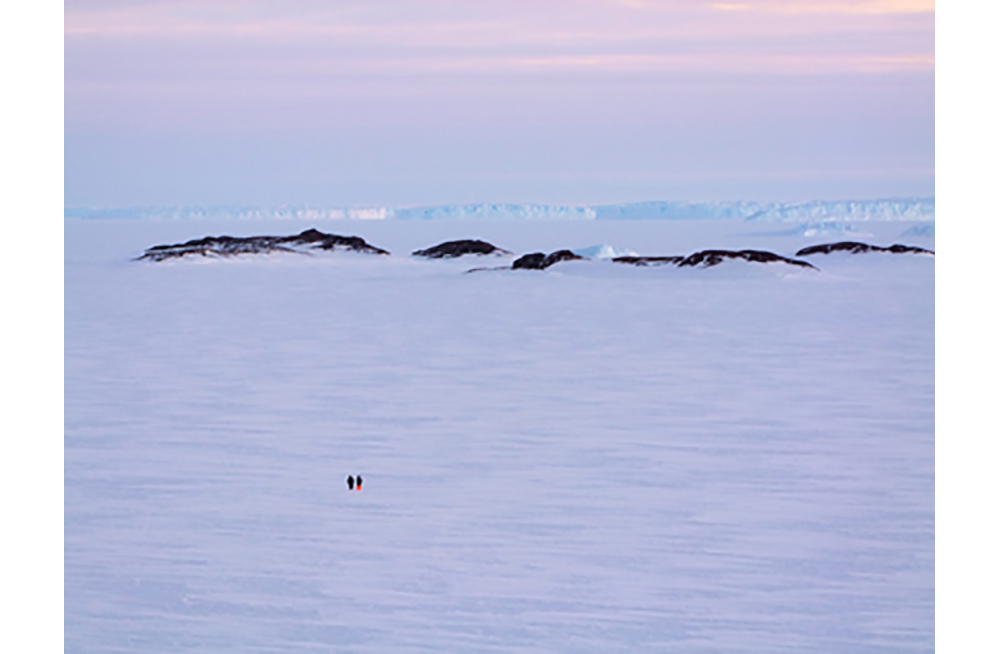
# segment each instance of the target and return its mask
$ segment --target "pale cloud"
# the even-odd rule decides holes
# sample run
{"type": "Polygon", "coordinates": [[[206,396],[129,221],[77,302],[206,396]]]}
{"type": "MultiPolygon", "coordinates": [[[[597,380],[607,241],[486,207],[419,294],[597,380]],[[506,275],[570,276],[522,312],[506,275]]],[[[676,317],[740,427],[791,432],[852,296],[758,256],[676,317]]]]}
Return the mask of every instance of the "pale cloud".
{"type": "Polygon", "coordinates": [[[461,41],[480,44],[485,36],[495,43],[499,37],[516,42],[527,22],[529,27],[538,21],[512,20],[488,11],[456,13],[438,12],[421,13],[414,17],[385,10],[391,6],[401,7],[413,4],[403,1],[378,5],[379,10],[370,9],[375,3],[342,2],[334,4],[301,1],[277,4],[217,2],[197,3],[180,1],[175,3],[157,2],[129,5],[114,3],[72,9],[68,7],[65,16],[65,33],[67,37],[91,38],[141,36],[171,38],[243,38],[282,39],[302,37],[337,37],[405,46],[415,41],[444,44],[461,41]]]}
{"type": "MultiPolygon", "coordinates": [[[[563,33],[626,37],[659,28],[679,28],[701,34],[731,28],[724,15],[736,13],[760,13],[794,15],[836,14],[855,19],[855,27],[863,29],[865,17],[934,13],[934,0],[722,0],[718,2],[689,0],[551,0],[545,3],[531,3],[520,0],[469,3],[440,0],[394,0],[377,3],[349,0],[333,3],[310,0],[291,0],[280,3],[255,1],[207,0],[196,2],[190,0],[130,2],[118,0],[66,0],[65,33],[69,36],[161,35],[168,36],[263,36],[370,33],[387,34],[422,31],[436,33],[489,29],[516,43],[521,33],[560,38],[563,33]]],[[[778,27],[800,32],[825,29],[820,19],[778,27]]],[[[741,27],[750,34],[765,28],[761,21],[743,23],[741,27]]]]}
{"type": "Polygon", "coordinates": [[[877,15],[934,13],[935,9],[935,0],[860,0],[833,2],[801,0],[765,0],[761,1],[710,3],[711,8],[722,11],[757,11],[773,13],[802,14],[836,14],[877,15]]]}
{"type": "MultiPolygon", "coordinates": [[[[77,53],[121,51],[137,54],[170,52],[171,75],[187,75],[193,86],[205,82],[204,65],[183,55],[193,47],[213,51],[226,47],[225,66],[234,79],[249,79],[273,73],[276,78],[349,74],[500,74],[527,75],[554,72],[648,74],[696,72],[791,74],[919,72],[934,73],[933,16],[903,16],[934,5],[926,0],[737,0],[713,4],[688,0],[554,0],[543,4],[510,2],[456,3],[445,0],[396,0],[384,2],[293,0],[289,2],[154,0],[139,3],[114,0],[68,0],[65,24],[68,52],[67,90],[73,92],[97,81],[114,84],[113,72],[133,68],[123,56],[107,72],[94,64],[102,60],[78,58],[77,53]]],[[[148,73],[123,76],[121,83],[134,84],[136,79],[158,79],[155,64],[141,63],[148,73]]]]}
{"type": "MultiPolygon", "coordinates": [[[[547,197],[564,192],[577,201],[598,186],[618,198],[646,199],[669,194],[802,192],[797,182],[763,188],[749,183],[737,186],[739,172],[786,181],[807,169],[828,180],[846,169],[879,194],[908,193],[909,186],[884,186],[874,171],[921,167],[911,178],[933,191],[934,121],[934,5],[923,0],[377,0],[64,0],[66,196],[71,204],[138,202],[246,202],[262,193],[278,202],[337,196],[337,202],[414,202],[438,192],[442,200],[547,197]],[[716,186],[663,186],[658,183],[664,172],[719,175],[716,186]],[[528,182],[502,183],[513,170],[528,182]],[[463,174],[487,181],[472,188],[463,174]],[[427,179],[442,180],[430,191],[427,179]]],[[[816,183],[819,195],[839,194],[837,183],[816,183]]]]}
{"type": "Polygon", "coordinates": [[[635,10],[651,10],[674,13],[682,11],[697,12],[701,11],[754,12],[793,14],[827,14],[872,15],[911,14],[931,13],[935,12],[935,0],[929,0],[724,0],[720,2],[704,2],[700,0],[612,0],[612,4],[635,10]]]}
{"type": "Polygon", "coordinates": [[[493,55],[488,54],[311,58],[277,62],[254,60],[254,75],[249,78],[238,69],[214,66],[209,71],[192,66],[188,74],[178,76],[170,71],[161,76],[128,75],[115,78],[67,80],[66,90],[71,99],[83,95],[124,93],[131,96],[173,98],[269,97],[276,93],[286,98],[314,98],[370,95],[419,94],[421,88],[441,89],[463,84],[462,80],[492,78],[508,84],[513,80],[550,79],[606,80],[610,79],[669,80],[674,74],[804,76],[851,73],[857,74],[934,73],[934,57],[922,55],[883,56],[875,55],[809,55],[704,53],[699,55],[687,54],[628,55],[619,54],[493,55]]]}
{"type": "Polygon", "coordinates": [[[816,74],[842,72],[880,73],[895,71],[931,72],[934,67],[934,56],[920,55],[903,56],[815,55],[798,56],[784,55],[731,55],[707,54],[698,56],[692,55],[593,55],[514,58],[497,62],[516,67],[541,70],[601,70],[617,72],[714,72],[816,74]]]}

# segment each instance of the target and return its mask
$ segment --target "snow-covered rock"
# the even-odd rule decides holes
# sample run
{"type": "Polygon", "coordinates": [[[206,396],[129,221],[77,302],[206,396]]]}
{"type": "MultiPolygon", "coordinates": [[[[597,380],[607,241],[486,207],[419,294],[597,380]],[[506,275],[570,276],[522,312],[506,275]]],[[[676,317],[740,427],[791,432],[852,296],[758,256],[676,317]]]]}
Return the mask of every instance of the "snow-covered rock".
{"type": "Polygon", "coordinates": [[[797,252],[795,256],[808,256],[814,254],[829,254],[835,252],[847,252],[853,254],[872,252],[909,253],[934,255],[933,251],[921,247],[896,244],[886,247],[850,241],[815,245],[802,248],[797,252]]]}
{"type": "Polygon", "coordinates": [[[435,259],[442,258],[455,258],[470,254],[479,255],[495,254],[500,255],[508,255],[513,253],[481,240],[471,240],[448,241],[429,248],[414,251],[411,255],[435,259]]]}
{"type": "Polygon", "coordinates": [[[314,229],[308,229],[297,235],[280,237],[276,236],[253,236],[249,237],[211,236],[171,245],[159,245],[148,248],[138,259],[143,260],[159,261],[193,255],[220,257],[225,257],[246,254],[254,254],[280,252],[296,252],[303,253],[313,250],[345,250],[375,254],[389,255],[388,251],[370,245],[362,238],[355,236],[348,237],[324,233],[314,229]]]}
{"type": "Polygon", "coordinates": [[[652,265],[656,266],[674,264],[678,264],[686,258],[683,256],[624,256],[620,257],[616,257],[612,260],[617,263],[623,263],[643,267],[652,265]]]}
{"type": "Polygon", "coordinates": [[[512,263],[511,269],[523,269],[542,270],[562,261],[584,259],[570,250],[563,249],[546,255],[546,254],[539,252],[524,255],[512,263]]]}

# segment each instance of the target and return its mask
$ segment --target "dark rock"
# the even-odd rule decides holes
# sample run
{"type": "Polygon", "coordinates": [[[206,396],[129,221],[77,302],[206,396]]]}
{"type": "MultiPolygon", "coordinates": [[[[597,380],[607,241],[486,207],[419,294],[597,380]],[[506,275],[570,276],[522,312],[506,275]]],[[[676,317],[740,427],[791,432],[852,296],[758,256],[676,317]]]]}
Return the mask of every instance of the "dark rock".
{"type": "Polygon", "coordinates": [[[780,262],[803,267],[815,269],[810,263],[781,256],[767,251],[749,250],[734,251],[722,250],[705,250],[687,256],[676,265],[680,267],[693,266],[711,267],[717,265],[726,259],[740,259],[751,262],[769,263],[774,262],[780,262]]]}
{"type": "Polygon", "coordinates": [[[800,249],[795,256],[806,256],[819,253],[826,254],[833,252],[848,252],[853,254],[867,252],[873,248],[869,245],[864,243],[847,241],[835,243],[812,246],[800,249]]]}
{"type": "Polygon", "coordinates": [[[568,250],[562,250],[546,255],[540,252],[528,254],[521,257],[514,262],[511,267],[513,269],[527,269],[540,270],[545,269],[559,262],[569,260],[580,260],[584,258],[568,250]]]}
{"type": "MultiPolygon", "coordinates": [[[[322,242],[331,237],[336,238],[345,238],[327,234],[313,228],[310,228],[295,236],[282,237],[281,240],[286,241],[295,241],[303,243],[309,243],[322,242]]],[[[358,238],[356,237],[347,237],[350,238],[358,238]]]]}
{"type": "Polygon", "coordinates": [[[570,260],[581,260],[585,257],[580,256],[569,250],[560,250],[546,256],[541,267],[546,268],[558,262],[570,260]]]}
{"type": "Polygon", "coordinates": [[[614,257],[612,261],[618,263],[624,263],[639,266],[658,265],[677,264],[684,260],[684,256],[622,256],[614,257]]]}
{"type": "Polygon", "coordinates": [[[815,268],[807,262],[790,259],[767,251],[749,250],[736,251],[720,250],[705,250],[686,256],[625,256],[612,258],[614,262],[639,266],[675,264],[680,267],[691,266],[711,267],[719,264],[728,259],[739,259],[747,261],[765,263],[780,262],[803,267],[815,268]]]}
{"type": "Polygon", "coordinates": [[[806,256],[814,254],[828,254],[834,252],[847,252],[853,254],[871,252],[915,253],[935,255],[933,251],[918,247],[895,244],[888,247],[884,247],[857,242],[841,242],[811,246],[800,249],[795,256],[806,256]]]}
{"type": "Polygon", "coordinates": [[[297,235],[280,237],[274,236],[233,237],[229,236],[211,236],[171,245],[159,245],[148,248],[138,260],[146,259],[156,261],[192,255],[211,256],[231,256],[243,254],[282,252],[293,252],[306,253],[309,249],[333,250],[338,248],[353,251],[389,255],[387,251],[368,244],[362,238],[354,236],[348,237],[324,233],[314,229],[309,229],[297,235]]]}
{"type": "Polygon", "coordinates": [[[469,254],[483,255],[494,254],[503,255],[512,253],[497,247],[487,242],[479,240],[460,240],[446,242],[430,248],[414,251],[411,255],[432,258],[454,258],[469,254]]]}
{"type": "Polygon", "coordinates": [[[513,262],[511,269],[532,269],[539,270],[544,268],[543,264],[546,258],[544,253],[539,252],[524,255],[513,262]]]}

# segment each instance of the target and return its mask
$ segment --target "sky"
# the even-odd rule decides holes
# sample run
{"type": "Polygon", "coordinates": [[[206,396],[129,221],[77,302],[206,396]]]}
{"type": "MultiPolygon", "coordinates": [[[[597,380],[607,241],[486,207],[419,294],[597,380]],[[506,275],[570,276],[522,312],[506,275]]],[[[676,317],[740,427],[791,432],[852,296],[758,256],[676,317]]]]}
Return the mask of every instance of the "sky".
{"type": "Polygon", "coordinates": [[[932,0],[754,0],[721,2],[681,0],[550,0],[545,2],[421,0],[290,0],[280,3],[255,0],[65,0],[65,205],[72,207],[220,205],[403,206],[475,202],[589,204],[660,200],[726,200],[793,201],[935,195],[935,14],[932,0]]]}

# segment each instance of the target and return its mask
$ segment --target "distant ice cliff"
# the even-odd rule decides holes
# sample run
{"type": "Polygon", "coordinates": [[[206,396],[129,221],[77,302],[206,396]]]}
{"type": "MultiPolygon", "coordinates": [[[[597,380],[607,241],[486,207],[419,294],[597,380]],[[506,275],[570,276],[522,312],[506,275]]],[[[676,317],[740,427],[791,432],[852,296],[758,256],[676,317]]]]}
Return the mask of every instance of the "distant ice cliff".
{"type": "Polygon", "coordinates": [[[796,203],[737,201],[715,202],[658,201],[605,205],[485,204],[462,204],[401,208],[380,207],[358,208],[319,208],[286,206],[274,208],[246,207],[233,206],[105,209],[97,208],[67,208],[64,216],[75,218],[263,218],[321,220],[325,219],[382,220],[389,219],[412,220],[468,219],[581,220],[681,220],[736,219],[752,221],[827,223],[831,221],[935,221],[935,198],[897,198],[892,199],[849,201],[815,201],[796,203]]]}
{"type": "Polygon", "coordinates": [[[762,203],[746,201],[724,202],[650,202],[614,205],[606,205],[594,207],[597,219],[742,219],[754,221],[788,221],[792,222],[889,220],[934,221],[935,198],[904,198],[860,201],[814,201],[803,203],[762,203]]]}

